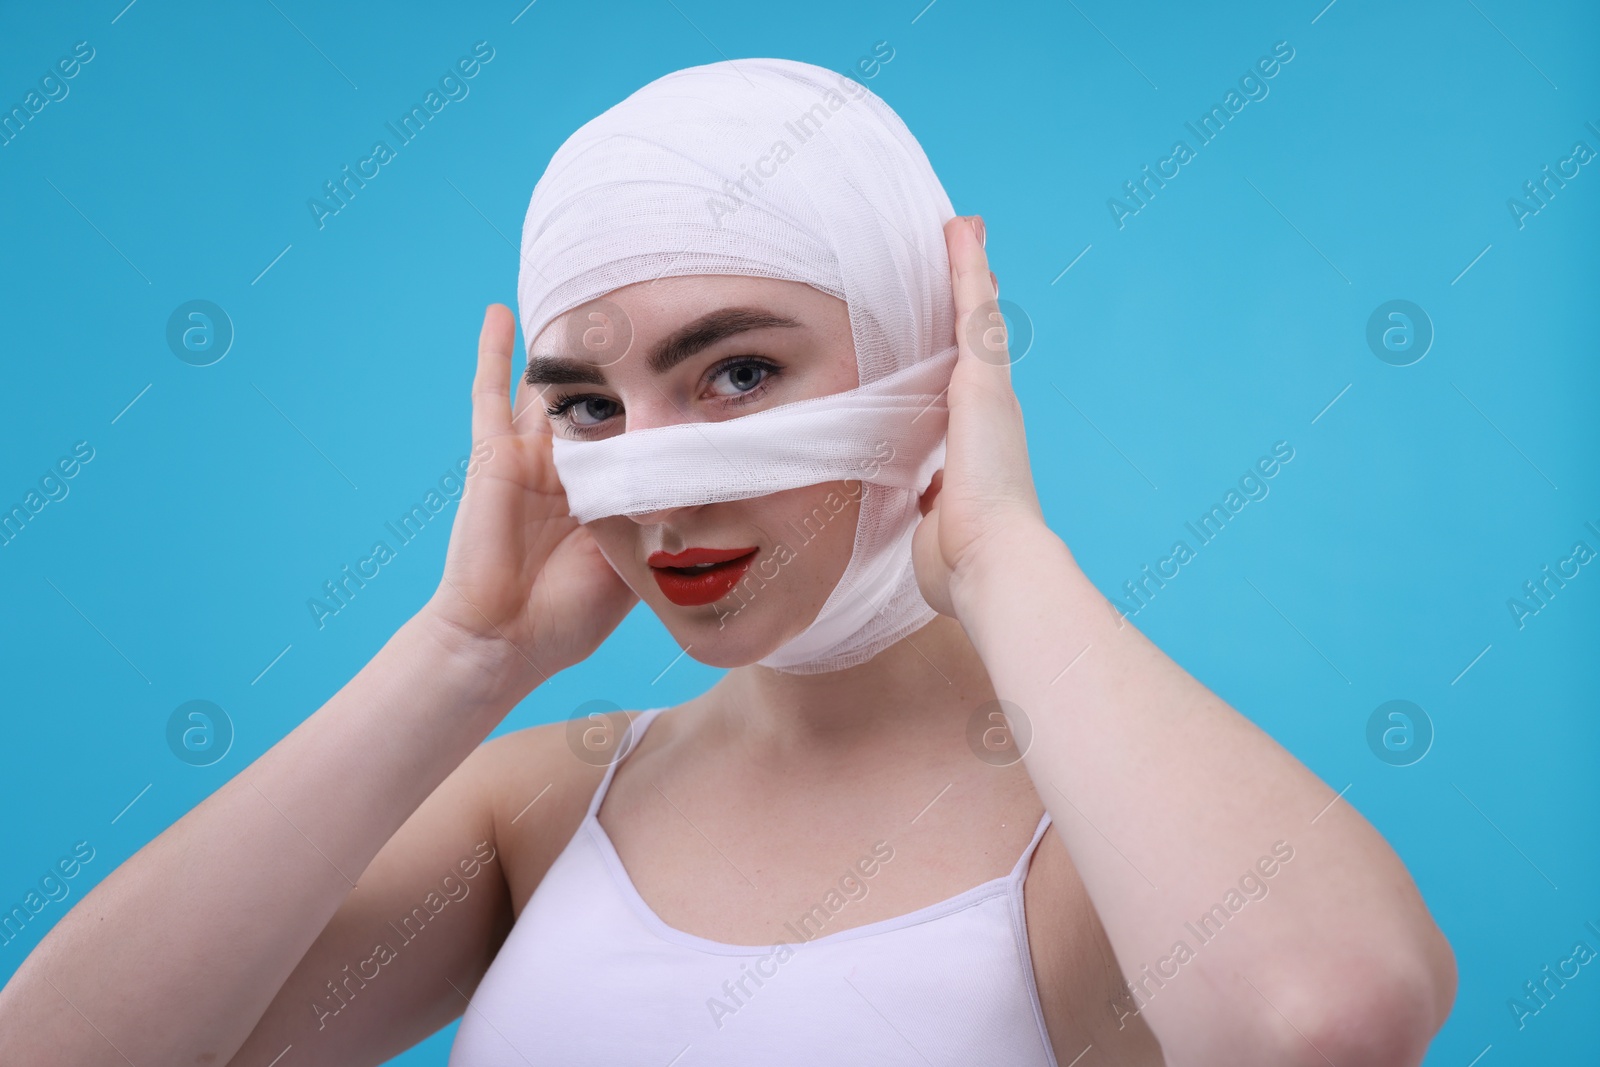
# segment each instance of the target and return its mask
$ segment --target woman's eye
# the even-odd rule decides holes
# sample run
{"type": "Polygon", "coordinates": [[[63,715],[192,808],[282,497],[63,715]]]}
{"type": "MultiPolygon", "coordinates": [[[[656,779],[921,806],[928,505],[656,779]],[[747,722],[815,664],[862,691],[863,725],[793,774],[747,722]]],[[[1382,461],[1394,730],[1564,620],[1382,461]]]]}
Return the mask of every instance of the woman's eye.
{"type": "Polygon", "coordinates": [[[771,371],[766,364],[748,362],[728,366],[715,374],[712,381],[712,389],[716,394],[726,396],[736,395],[749,392],[763,383],[771,371]],[[718,384],[725,382],[732,388],[724,389],[718,384]]]}
{"type": "Polygon", "coordinates": [[[559,401],[547,409],[547,414],[552,418],[565,419],[569,424],[580,427],[591,427],[605,421],[615,414],[616,401],[601,397],[571,397],[559,401]]]}
{"type": "Polygon", "coordinates": [[[611,417],[617,402],[603,398],[589,398],[580,401],[571,408],[572,421],[578,426],[595,425],[611,417]]]}
{"type": "MultiPolygon", "coordinates": [[[[711,373],[710,384],[712,395],[734,405],[753,402],[765,395],[769,380],[781,370],[777,365],[758,359],[746,358],[722,366],[711,373]]],[[[599,427],[619,414],[623,408],[617,400],[599,396],[574,395],[561,398],[545,409],[551,419],[563,422],[570,431],[581,435],[599,431],[599,427]]]]}

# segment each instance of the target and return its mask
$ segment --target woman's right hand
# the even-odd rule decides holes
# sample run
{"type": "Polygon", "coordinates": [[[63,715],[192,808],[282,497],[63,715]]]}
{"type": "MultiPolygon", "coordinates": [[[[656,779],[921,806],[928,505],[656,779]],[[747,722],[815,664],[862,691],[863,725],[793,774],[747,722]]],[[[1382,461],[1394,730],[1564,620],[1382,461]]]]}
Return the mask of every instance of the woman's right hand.
{"type": "Polygon", "coordinates": [[[443,579],[422,613],[452,647],[460,647],[501,675],[503,686],[515,686],[517,700],[551,675],[588,657],[622,620],[638,598],[604,559],[591,535],[572,517],[551,456],[551,425],[541,411],[526,406],[514,420],[509,396],[516,321],[506,305],[490,304],[485,313],[472,392],[472,457],[449,541],[443,579]]]}

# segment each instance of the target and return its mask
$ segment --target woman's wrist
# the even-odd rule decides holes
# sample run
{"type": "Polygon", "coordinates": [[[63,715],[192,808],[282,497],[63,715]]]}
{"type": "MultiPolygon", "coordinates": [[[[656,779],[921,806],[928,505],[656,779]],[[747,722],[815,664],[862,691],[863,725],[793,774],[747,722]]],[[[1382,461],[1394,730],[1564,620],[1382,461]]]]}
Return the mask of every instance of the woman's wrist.
{"type": "Polygon", "coordinates": [[[483,706],[490,711],[502,707],[501,717],[532,691],[544,678],[527,657],[503,638],[488,639],[468,631],[436,609],[430,601],[401,628],[412,632],[417,652],[431,668],[430,673],[438,678],[466,704],[483,706]]]}
{"type": "Polygon", "coordinates": [[[1041,592],[1049,600],[1059,600],[1065,590],[1077,590],[1081,585],[1093,589],[1065,542],[1043,522],[1018,523],[985,547],[972,568],[951,583],[951,598],[958,617],[981,654],[986,640],[1013,630],[1020,610],[1028,610],[1041,592]]]}

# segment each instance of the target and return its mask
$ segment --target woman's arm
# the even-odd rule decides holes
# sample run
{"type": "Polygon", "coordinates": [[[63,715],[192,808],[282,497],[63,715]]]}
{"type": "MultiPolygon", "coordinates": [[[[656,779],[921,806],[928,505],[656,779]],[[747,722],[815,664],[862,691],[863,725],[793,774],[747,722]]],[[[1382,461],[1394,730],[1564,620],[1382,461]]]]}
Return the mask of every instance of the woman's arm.
{"type": "Polygon", "coordinates": [[[388,840],[284,983],[228,1067],[264,1067],[292,1048],[276,1066],[367,1067],[386,1062],[461,1015],[516,919],[516,894],[535,884],[578,827],[604,768],[572,758],[563,722],[508,733],[475,749],[388,840]]]}
{"type": "MultiPolygon", "coordinates": [[[[1003,347],[974,352],[971,342],[983,333],[962,328],[962,350],[951,387],[947,467],[923,503],[927,515],[915,536],[919,579],[932,605],[961,620],[991,676],[996,695],[1020,708],[1033,732],[1024,762],[1091,896],[1133,992],[1112,1009],[1119,1018],[1141,1012],[1173,1065],[1255,1063],[1412,1067],[1449,1012],[1455,989],[1454,959],[1400,859],[1367,821],[1289,753],[1166,656],[1112,607],[1080,570],[1066,545],[1045,526],[1033,488],[1021,418],[1003,347]]],[[[947,226],[958,323],[985,322],[995,294],[978,234],[959,218],[947,226]]]]}
{"type": "MultiPolygon", "coordinates": [[[[456,515],[440,590],[347,685],[299,727],[113,872],[55,926],[0,993],[0,1064],[224,1064],[237,1052],[343,903],[361,921],[407,893],[438,850],[471,855],[487,816],[480,792],[469,780],[445,791],[366,880],[365,871],[397,830],[541,678],[587,657],[636,600],[569,514],[549,457],[548,423],[536,418],[520,433],[513,429],[508,388],[515,327],[509,309],[493,304],[486,313],[473,389],[474,462],[456,515]]],[[[372,954],[365,921],[342,922],[353,962],[372,954]]],[[[498,905],[504,889],[481,895],[468,911],[498,905]]],[[[314,1051],[298,1063],[347,1062],[314,1051]]],[[[479,933],[494,916],[476,911],[479,933]]]]}
{"type": "MultiPolygon", "coordinates": [[[[507,695],[493,692],[421,616],[408,622],[350,682],[300,726],[115,870],[56,925],[17,971],[0,998],[0,1062],[33,1064],[226,1063],[248,1036],[286,979],[347,897],[389,896],[390,887],[365,875],[369,862],[400,825],[490,731],[510,708],[507,695]]],[[[372,946],[349,942],[343,946],[352,962],[368,956],[372,946]]],[[[472,833],[468,816],[459,829],[464,838],[472,833]]]]}

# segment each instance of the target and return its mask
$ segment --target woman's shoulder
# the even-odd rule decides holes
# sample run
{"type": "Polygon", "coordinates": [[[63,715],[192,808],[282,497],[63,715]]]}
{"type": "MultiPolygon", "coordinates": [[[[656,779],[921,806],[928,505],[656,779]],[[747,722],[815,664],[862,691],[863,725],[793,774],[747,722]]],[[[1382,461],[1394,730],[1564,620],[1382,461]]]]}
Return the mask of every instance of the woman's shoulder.
{"type": "Polygon", "coordinates": [[[609,765],[628,755],[637,745],[646,718],[671,709],[661,708],[648,710],[614,710],[578,714],[572,718],[518,729],[489,739],[474,756],[483,764],[484,772],[512,786],[524,784],[527,779],[541,775],[556,786],[575,783],[599,783],[609,765]]]}
{"type": "Polygon", "coordinates": [[[577,831],[610,765],[629,752],[637,741],[636,723],[644,712],[615,710],[602,715],[588,715],[514,730],[488,740],[474,754],[485,793],[492,810],[497,846],[517,913],[577,831]]]}

